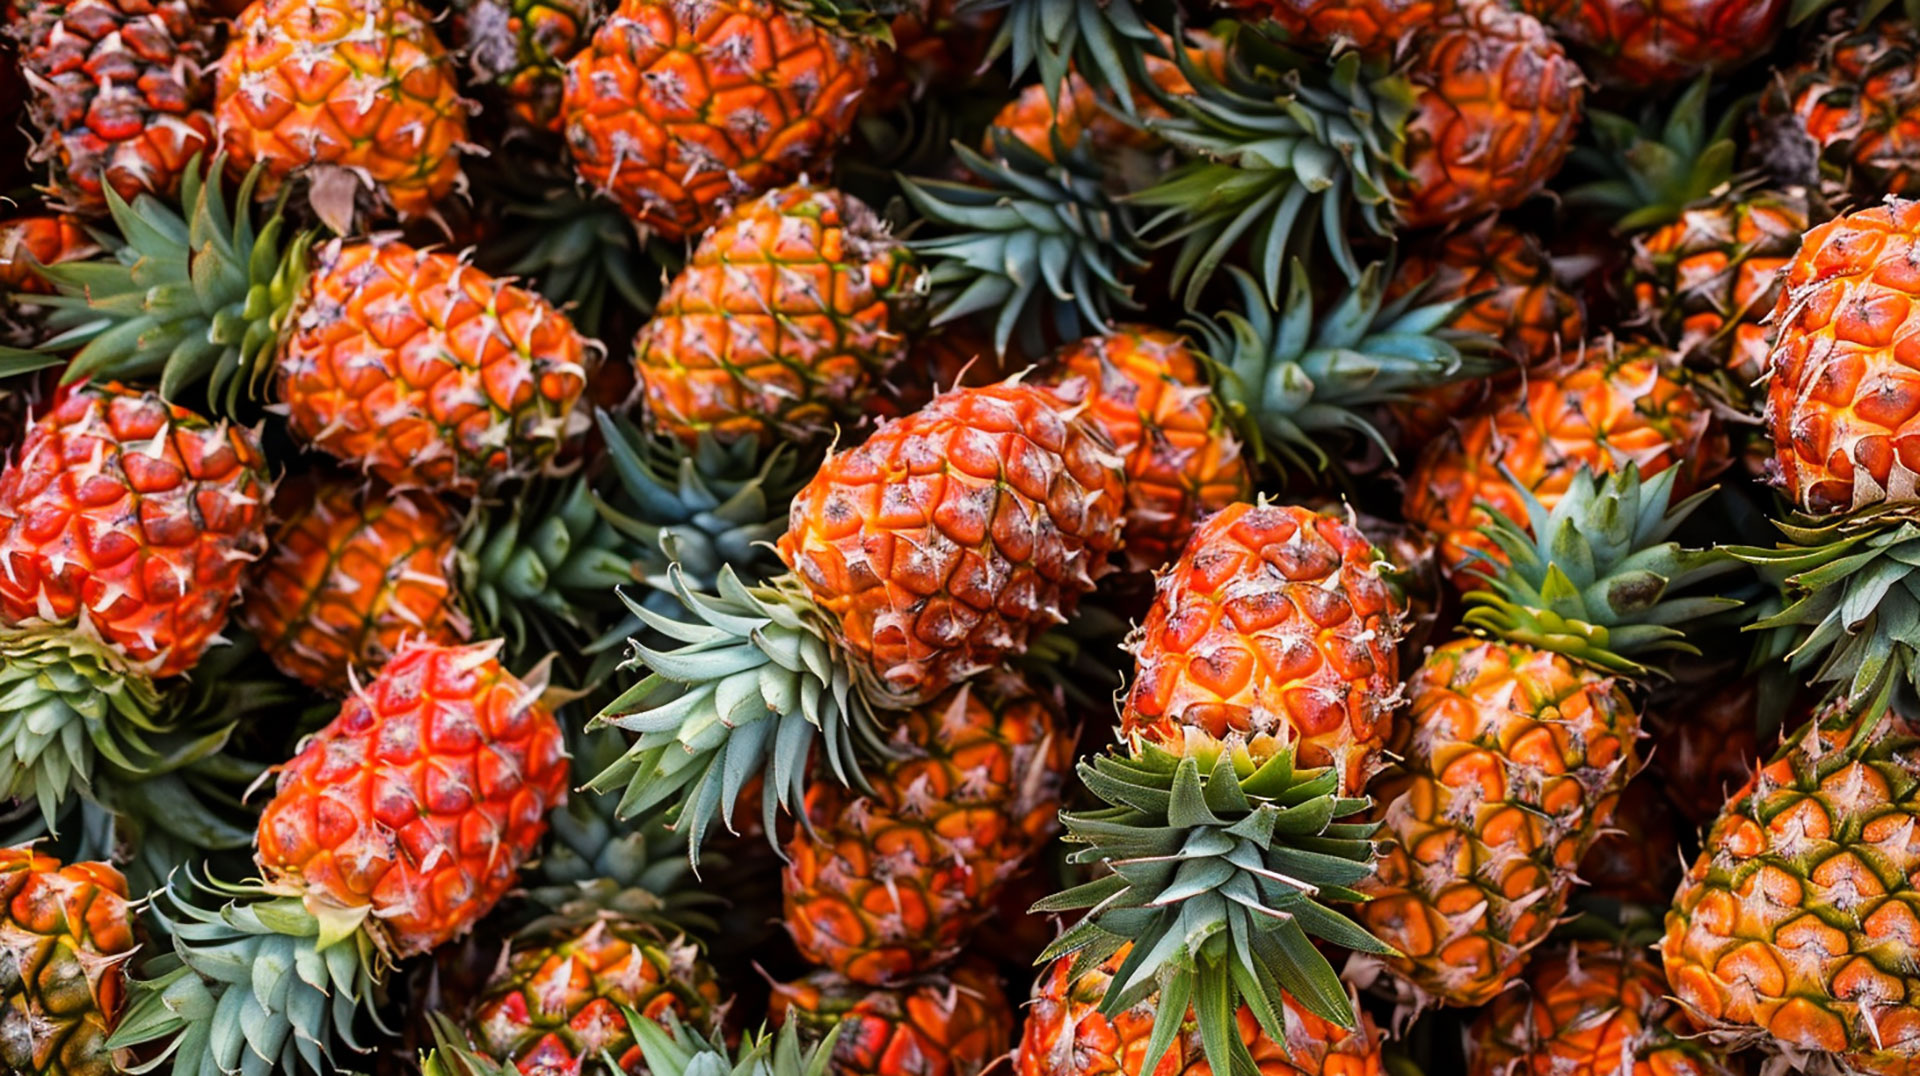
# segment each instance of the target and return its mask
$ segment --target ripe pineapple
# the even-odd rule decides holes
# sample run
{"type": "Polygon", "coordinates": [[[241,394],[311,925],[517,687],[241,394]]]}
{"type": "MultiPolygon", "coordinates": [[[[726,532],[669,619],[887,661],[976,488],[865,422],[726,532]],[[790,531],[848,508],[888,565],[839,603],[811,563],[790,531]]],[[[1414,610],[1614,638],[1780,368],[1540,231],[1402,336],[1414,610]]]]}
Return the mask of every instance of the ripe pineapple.
{"type": "Polygon", "coordinates": [[[1481,1014],[1467,1033],[1468,1076],[1730,1076],[1747,1071],[1743,1064],[1695,1038],[1657,966],[1643,954],[1605,941],[1579,941],[1533,958],[1520,988],[1501,994],[1481,1014]]]}
{"type": "Polygon", "coordinates": [[[1154,606],[1132,640],[1137,672],[1122,717],[1120,750],[1081,762],[1079,776],[1103,807],[1062,815],[1073,862],[1126,865],[1036,904],[1035,911],[1089,910],[1040,959],[1077,954],[1074,971],[1084,973],[1133,945],[1100,990],[1099,1013],[1111,1021],[1159,991],[1153,1044],[1135,1072],[1153,1072],[1182,1031],[1189,1001],[1197,1007],[1196,1033],[1212,1071],[1250,1070],[1252,1044],[1234,1029],[1243,1004],[1267,1038],[1285,1040],[1285,995],[1322,1020],[1349,1028],[1357,1022],[1351,1000],[1314,938],[1371,954],[1389,951],[1327,904],[1362,900],[1354,887],[1372,874],[1374,826],[1346,820],[1366,807],[1358,793],[1375,764],[1398,691],[1397,641],[1402,611],[1384,581],[1377,552],[1350,525],[1303,508],[1238,504],[1204,521],[1178,562],[1161,575],[1154,606]]]}
{"type": "MultiPolygon", "coordinates": [[[[997,141],[1009,139],[1022,143],[1047,160],[1053,160],[1055,143],[1069,149],[1088,138],[1100,159],[1109,161],[1122,149],[1154,150],[1162,146],[1151,126],[1171,116],[1161,101],[1193,94],[1194,88],[1182,69],[1195,65],[1216,79],[1224,75],[1225,42],[1210,33],[1186,31],[1183,63],[1148,54],[1143,57],[1145,75],[1155,88],[1128,87],[1128,108],[1120,113],[1112,109],[1113,94],[1102,92],[1079,74],[1070,74],[1054,89],[1038,84],[1025,87],[995,115],[983,137],[982,153],[995,154],[997,141]]],[[[1172,50],[1173,37],[1158,34],[1163,49],[1172,50]]]]}
{"type": "Polygon", "coordinates": [[[1523,493],[1526,522],[1500,515],[1486,528],[1505,558],[1490,565],[1489,588],[1470,593],[1465,627],[1479,634],[1432,650],[1404,687],[1410,706],[1407,727],[1395,744],[1402,761],[1375,780],[1373,794],[1383,820],[1383,854],[1376,875],[1362,887],[1373,899],[1358,910],[1363,924],[1399,952],[1383,963],[1418,996],[1457,1006],[1484,1005],[1504,991],[1565,910],[1578,865],[1607,824],[1622,786],[1639,768],[1640,719],[1633,693],[1649,656],[1692,649],[1676,626],[1731,605],[1689,590],[1732,564],[1716,554],[1685,550],[1665,539],[1705,494],[1668,507],[1677,474],[1672,468],[1644,482],[1632,465],[1604,477],[1582,468],[1551,511],[1523,493]]]}
{"type": "Polygon", "coordinates": [[[250,885],[210,884],[212,893],[232,898],[222,909],[199,908],[177,889],[170,893],[175,962],[156,979],[138,981],[116,1047],[164,1042],[181,1076],[233,1072],[246,1054],[283,1069],[322,1068],[338,1043],[358,1046],[351,1033],[357,1010],[372,1014],[390,962],[422,954],[469,931],[516,883],[518,870],[538,849],[549,809],[564,800],[568,776],[561,729],[534,687],[512,677],[493,657],[497,644],[454,647],[409,643],[279,770],[276,790],[257,823],[255,859],[265,881],[250,885]],[[271,996],[254,990],[255,968],[297,966],[310,972],[280,977],[271,996]]]}
{"type": "Polygon", "coordinates": [[[52,323],[83,344],[66,377],[157,377],[171,394],[206,379],[208,397],[223,410],[237,411],[270,370],[289,426],[297,437],[396,486],[471,496],[536,472],[588,424],[578,405],[597,353],[560,312],[536,294],[473,269],[454,254],[419,250],[389,235],[313,246],[311,232],[284,239],[285,218],[275,215],[257,233],[248,219],[233,220],[216,181],[203,185],[191,176],[183,186],[184,215],[150,199],[115,209],[115,220],[129,240],[108,258],[48,269],[61,294],[48,299],[52,323]]]}
{"type": "Polygon", "coordinates": [[[87,216],[103,216],[107,210],[106,189],[129,201],[142,193],[173,197],[191,160],[213,143],[211,68],[219,22],[195,0],[49,0],[24,6],[10,29],[28,85],[27,115],[38,135],[37,157],[52,163],[51,196],[61,209],[87,216]]]}
{"type": "Polygon", "coordinates": [[[715,223],[728,203],[752,197],[819,169],[851,128],[874,65],[866,42],[813,21],[804,10],[788,11],[771,0],[623,0],[568,65],[562,113],[563,132],[582,180],[623,206],[634,219],[668,241],[698,236],[715,223]]]}
{"type": "Polygon", "coordinates": [[[106,1045],[125,1003],[126,962],[136,949],[134,917],[123,875],[105,863],[87,862],[65,865],[28,847],[0,848],[0,1066],[10,1073],[56,1076],[106,1076],[124,1070],[131,1057],[106,1045]]]}
{"type": "Polygon", "coordinates": [[[567,62],[586,45],[592,24],[599,20],[600,0],[454,0],[453,39],[477,82],[493,87],[518,121],[536,129],[559,132],[567,62]]]}
{"type": "MultiPolygon", "coordinates": [[[[1097,1009],[1131,947],[1124,947],[1100,965],[1075,976],[1068,957],[1054,961],[1037,980],[1013,1059],[1014,1076],[1210,1076],[1219,1070],[1209,1066],[1191,1011],[1184,1020],[1172,1047],[1155,1068],[1149,1069],[1146,1062],[1160,1001],[1156,994],[1109,1018],[1097,1009]]],[[[1280,1014],[1282,1032],[1268,1035],[1245,1004],[1233,1014],[1233,1031],[1263,1076],[1385,1076],[1381,1034],[1363,1012],[1356,1027],[1345,1030],[1311,1013],[1287,995],[1280,1014]]]]}
{"type": "Polygon", "coordinates": [[[1035,694],[1013,673],[985,676],[898,716],[888,743],[893,751],[867,775],[872,792],[857,793],[829,780],[816,781],[806,794],[811,827],[795,827],[783,876],[785,922],[803,958],[858,983],[896,983],[950,961],[992,912],[997,895],[1013,874],[1055,833],[1062,789],[1071,766],[1074,739],[1048,702],[1035,694]]]}
{"type": "Polygon", "coordinates": [[[1519,7],[1538,18],[1573,47],[1587,70],[1609,85],[1640,89],[1683,81],[1705,72],[1727,74],[1767,54],[1786,20],[1789,6],[1786,0],[1655,0],[1654,4],[1627,0],[1525,0],[1519,7]]]}
{"type": "Polygon", "coordinates": [[[1672,904],[1660,949],[1668,986],[1709,1041],[1724,1049],[1754,1044],[1795,1064],[1835,1071],[1886,1073],[1909,1072],[1920,1058],[1920,978],[1902,955],[1915,916],[1914,851],[1906,837],[1918,805],[1920,736],[1904,709],[1870,709],[1855,718],[1837,701],[1791,735],[1788,744],[1728,800],[1672,904]]]}
{"type": "Polygon", "coordinates": [[[1089,337],[1056,352],[1044,370],[1045,379],[1056,384],[1079,382],[1075,392],[1085,394],[1088,420],[1100,427],[1123,460],[1127,478],[1124,547],[1131,570],[1152,571],[1170,562],[1186,543],[1199,519],[1251,495],[1252,477],[1240,443],[1203,374],[1204,359],[1178,334],[1143,326],[1122,325],[1107,334],[1089,337]]]}
{"type": "Polygon", "coordinates": [[[723,567],[714,597],[692,590],[679,572],[668,579],[685,606],[673,619],[628,604],[656,631],[682,645],[663,651],[639,644],[633,663],[653,671],[605,709],[596,721],[641,733],[628,755],[594,781],[595,788],[628,787],[623,814],[669,803],[696,853],[713,816],[731,827],[731,810],[748,775],[771,768],[762,796],[763,822],[771,835],[776,806],[803,810],[806,756],[818,734],[828,768],[838,780],[849,780],[854,736],[875,736],[872,709],[915,706],[1024,650],[1031,636],[1065,618],[1102,573],[1120,540],[1124,485],[1119,459],[1069,402],[1046,390],[1011,382],[945,393],[920,411],[882,427],[862,444],[833,454],[795,499],[778,550],[792,573],[751,589],[723,567]]]}
{"type": "Polygon", "coordinates": [[[804,182],[774,190],[726,214],[701,242],[633,344],[651,427],[692,444],[705,434],[722,441],[808,441],[830,434],[836,423],[857,420],[878,383],[906,352],[898,307],[912,289],[911,258],[877,215],[858,199],[804,182]]]}
{"type": "Polygon", "coordinates": [[[1908,406],[1911,391],[1901,342],[1916,288],[1900,272],[1920,238],[1920,202],[1892,198],[1885,204],[1830,221],[1809,231],[1790,267],[1772,319],[1777,333],[1771,354],[1765,417],[1775,442],[1776,483],[1799,509],[1815,515],[1846,513],[1874,504],[1907,505],[1919,498],[1920,460],[1911,456],[1917,408],[1908,406]]]}
{"type": "Polygon", "coordinates": [[[313,208],[337,234],[346,235],[363,205],[404,218],[433,216],[435,204],[454,192],[462,183],[458,155],[467,140],[467,103],[460,98],[452,60],[432,28],[432,16],[414,0],[255,0],[236,17],[220,67],[215,113],[220,141],[233,166],[241,172],[259,165],[266,173],[254,192],[265,199],[291,179],[306,178],[313,208]]]}
{"type": "Polygon", "coordinates": [[[56,288],[40,274],[37,267],[95,256],[100,250],[78,219],[64,214],[35,214],[0,221],[0,344],[30,348],[48,335],[42,323],[47,312],[34,297],[53,294],[56,288]]]}
{"type": "Polygon", "coordinates": [[[1873,203],[1888,194],[1920,194],[1920,81],[1913,74],[1920,61],[1920,28],[1909,20],[1888,18],[1857,27],[1824,39],[1809,57],[1769,80],[1755,119],[1756,143],[1768,164],[1792,184],[1819,185],[1843,202],[1849,193],[1873,203]]]}
{"type": "Polygon", "coordinates": [[[1578,69],[1535,18],[1491,0],[1467,0],[1457,12],[1425,28],[1417,38],[1407,75],[1417,90],[1414,114],[1406,125],[1402,176],[1394,181],[1397,215],[1408,228],[1441,226],[1491,210],[1515,207],[1534,195],[1554,176],[1571,148],[1584,103],[1584,82],[1578,69]]]}
{"type": "Polygon", "coordinates": [[[774,986],[770,1002],[773,1021],[798,1027],[801,1039],[816,1042],[834,1033],[831,1068],[835,1076],[980,1076],[1005,1053],[1014,1033],[1014,1014],[996,973],[989,966],[968,961],[942,972],[889,987],[864,987],[824,970],[797,981],[774,986]]]}
{"type": "Polygon", "coordinates": [[[1531,495],[1550,510],[1581,473],[1590,468],[1606,472],[1631,462],[1646,478],[1676,468],[1676,491],[1685,494],[1701,487],[1730,462],[1728,440],[1706,396],[1695,389],[1671,352],[1652,344],[1601,340],[1486,402],[1481,409],[1429,444],[1409,473],[1403,507],[1406,519],[1441,538],[1441,569],[1466,586],[1483,570],[1474,553],[1499,557],[1497,546],[1478,530],[1489,520],[1488,507],[1513,519],[1526,519],[1525,497],[1531,495]]]}
{"type": "Polygon", "coordinates": [[[163,403],[157,395],[112,384],[64,389],[27,431],[0,478],[0,685],[11,702],[0,726],[0,795],[37,800],[48,823],[68,791],[88,791],[97,756],[136,776],[175,749],[148,742],[171,730],[155,683],[186,673],[219,637],[246,564],[264,547],[266,468],[254,434],[163,403]]]}

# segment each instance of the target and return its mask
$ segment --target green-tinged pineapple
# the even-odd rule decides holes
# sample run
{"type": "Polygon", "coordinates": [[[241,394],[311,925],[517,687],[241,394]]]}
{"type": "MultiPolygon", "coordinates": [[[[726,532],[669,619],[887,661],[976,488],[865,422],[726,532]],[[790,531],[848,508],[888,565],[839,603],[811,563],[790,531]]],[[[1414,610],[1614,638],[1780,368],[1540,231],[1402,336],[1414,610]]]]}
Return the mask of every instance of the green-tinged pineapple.
{"type": "Polygon", "coordinates": [[[518,121],[536,130],[559,131],[567,61],[585,45],[602,6],[599,0],[455,0],[452,36],[475,80],[497,94],[518,121]]]}
{"type": "Polygon", "coordinates": [[[831,1041],[832,1070],[835,1076],[980,1076],[1006,1052],[1014,1033],[1014,1013],[996,973],[989,965],[966,960],[948,970],[886,987],[864,986],[823,970],[792,983],[775,984],[770,1002],[773,1020],[797,1028],[803,1041],[831,1041]]]}
{"type": "Polygon", "coordinates": [[[126,966],[136,947],[134,915],[125,880],[112,866],[94,861],[65,865],[28,847],[0,848],[0,1068],[27,1076],[104,1076],[121,1071],[132,1058],[109,1047],[108,1039],[123,1011],[126,994],[126,966]]]}
{"type": "Polygon", "coordinates": [[[1620,790],[1640,767],[1638,680],[1651,674],[1644,661],[1665,652],[1693,650],[1679,627],[1734,604],[1701,593],[1698,584],[1733,566],[1728,557],[1680,548],[1669,536],[1705,494],[1669,505],[1676,477],[1671,469],[1644,481],[1633,466],[1601,478],[1583,469],[1551,511],[1527,494],[1525,520],[1499,515],[1483,530],[1504,556],[1488,563],[1488,588],[1468,594],[1467,637],[1433,650],[1407,683],[1408,722],[1395,747],[1401,761],[1374,780],[1384,851],[1377,874],[1362,886],[1372,898],[1359,912],[1362,923],[1400,952],[1383,963],[1415,996],[1459,1006],[1484,1004],[1505,990],[1566,908],[1579,864],[1607,825],[1620,790]]]}

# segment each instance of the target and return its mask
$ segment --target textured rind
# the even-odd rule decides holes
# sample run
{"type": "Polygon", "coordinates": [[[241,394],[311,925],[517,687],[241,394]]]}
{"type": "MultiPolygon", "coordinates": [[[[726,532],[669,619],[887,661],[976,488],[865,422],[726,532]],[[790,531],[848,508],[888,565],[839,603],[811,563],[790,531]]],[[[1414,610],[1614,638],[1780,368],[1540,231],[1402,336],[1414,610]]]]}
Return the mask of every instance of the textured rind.
{"type": "Polygon", "coordinates": [[[1858,724],[1831,708],[1807,725],[1727,803],[1673,901],[1660,950],[1668,984],[1698,1026],[1732,1045],[1752,1040],[1840,1071],[1906,1075],[1920,1070],[1920,980],[1910,957],[1920,940],[1920,842],[1915,839],[1915,816],[1920,807],[1920,729],[1902,712],[1885,712],[1860,719],[1879,721],[1861,743],[1849,749],[1858,724]]]}
{"type": "Polygon", "coordinates": [[[276,793],[261,815],[256,834],[256,860],[272,888],[300,893],[311,904],[371,912],[365,924],[386,951],[398,958],[417,955],[469,931],[516,882],[518,869],[536,852],[550,809],[564,802],[569,776],[561,729],[534,691],[494,661],[492,644],[462,647],[409,644],[368,684],[345,701],[339,715],[279,770],[276,793]]]}
{"type": "Polygon", "coordinates": [[[1905,195],[1920,193],[1920,30],[1907,20],[1879,19],[1870,26],[1825,40],[1811,57],[1770,79],[1762,96],[1756,124],[1761,138],[1783,140],[1772,151],[1776,157],[1811,157],[1823,179],[1872,203],[1888,194],[1905,195]]]}
{"type": "Polygon", "coordinates": [[[1409,474],[1403,507],[1406,520],[1441,537],[1440,566],[1461,584],[1475,582],[1470,549],[1498,556],[1497,547],[1477,530],[1491,520],[1482,502],[1511,519],[1526,520],[1528,511],[1517,487],[1525,487],[1549,511],[1584,467],[1608,474],[1631,462],[1645,478],[1675,466],[1682,468],[1674,493],[1682,497],[1701,487],[1730,462],[1728,439],[1706,398],[1689,384],[1674,355],[1654,345],[1603,341],[1590,344],[1566,366],[1533,373],[1525,383],[1499,395],[1427,446],[1409,474]]]}
{"type": "Polygon", "coordinates": [[[1639,717],[1622,682],[1556,654],[1521,645],[1463,639],[1434,650],[1405,686],[1410,705],[1403,744],[1396,745],[1402,764],[1382,774],[1371,789],[1384,823],[1376,877],[1361,888],[1373,898],[1358,908],[1358,921],[1404,956],[1384,959],[1391,971],[1425,994],[1458,1007],[1487,1004],[1520,973],[1529,949],[1543,941],[1559,919],[1573,890],[1575,869],[1607,823],[1619,792],[1638,768],[1639,717]]]}
{"type": "Polygon", "coordinates": [[[432,16],[412,0],[254,0],[236,19],[220,69],[215,110],[220,141],[236,174],[264,165],[256,194],[270,198],[285,180],[324,167],[348,169],[367,185],[375,202],[404,217],[427,215],[462,182],[458,154],[467,137],[467,105],[459,96],[453,61],[434,32],[432,16]]]}
{"type": "Polygon", "coordinates": [[[0,222],[0,291],[21,295],[46,295],[55,293],[54,286],[35,270],[34,265],[51,265],[96,254],[98,248],[79,221],[72,217],[63,215],[29,215],[0,222]]]}
{"type": "Polygon", "coordinates": [[[1075,412],[1075,405],[1046,389],[1010,382],[946,392],[916,414],[884,425],[860,446],[833,454],[794,500],[779,553],[820,607],[834,615],[847,648],[899,705],[915,705],[1025,649],[1030,637],[1063,619],[1104,572],[1121,540],[1125,491],[1120,462],[1103,435],[1075,412]]]}
{"type": "Polygon", "coordinates": [[[1240,503],[1205,520],[1178,561],[1160,576],[1155,601],[1131,642],[1137,668],[1121,716],[1123,735],[1138,736],[1179,752],[1190,727],[1231,743],[1245,743],[1260,757],[1276,746],[1292,746],[1300,766],[1337,766],[1345,795],[1358,794],[1378,763],[1399,697],[1398,643],[1403,609],[1380,574],[1384,566],[1371,544],[1347,523],[1302,507],[1240,503]]]}
{"type": "Polygon", "coordinates": [[[804,441],[832,430],[835,422],[856,420],[878,382],[905,355],[906,339],[893,325],[892,305],[911,272],[909,254],[868,206],[850,195],[801,183],[774,190],[728,213],[702,240],[634,341],[634,354],[651,426],[693,445],[705,433],[722,441],[791,439],[804,441]]]}
{"type": "Polygon", "coordinates": [[[796,827],[783,876],[784,919],[803,958],[858,982],[881,985],[931,970],[958,955],[993,907],[1010,876],[1058,830],[1057,814],[1073,757],[1074,740],[1049,705],[1009,675],[960,686],[941,698],[900,715],[891,740],[898,753],[867,775],[874,793],[865,796],[826,779],[809,788],[807,810],[815,828],[796,827]]]}
{"type": "Polygon", "coordinates": [[[563,114],[563,131],[581,179],[622,205],[634,219],[669,241],[696,236],[716,222],[726,203],[769,190],[819,168],[851,128],[874,65],[866,47],[764,0],[624,0],[568,68],[563,114]]]}
{"type": "Polygon", "coordinates": [[[1135,571],[1152,571],[1170,562],[1187,543],[1199,519],[1250,495],[1252,482],[1249,464],[1203,376],[1201,359],[1180,335],[1144,326],[1118,326],[1113,332],[1083,339],[1057,352],[1046,368],[1046,378],[1056,385],[1079,379],[1087,406],[1086,419],[1100,427],[1124,460],[1127,482],[1125,548],[1128,564],[1135,571]]]}
{"type": "Polygon", "coordinates": [[[312,687],[343,694],[350,688],[349,668],[365,675],[376,672],[408,636],[448,646],[466,641],[469,633],[454,587],[454,561],[459,524],[450,511],[430,496],[392,490],[372,480],[328,476],[284,481],[272,498],[276,524],[266,555],[249,567],[240,616],[279,670],[312,687]]]}
{"type": "Polygon", "coordinates": [[[109,1076],[121,1069],[105,1044],[126,999],[125,965],[137,946],[126,880],[115,868],[100,862],[65,864],[25,847],[0,848],[0,1070],[42,1076],[109,1076]]]}
{"type": "Polygon", "coordinates": [[[1407,74],[1418,92],[1417,109],[1406,130],[1403,177],[1396,180],[1399,216],[1407,227],[1442,226],[1489,210],[1515,207],[1542,189],[1570,150],[1581,119],[1585,91],[1581,73],[1536,19],[1493,0],[1472,0],[1419,36],[1407,74]]]}
{"type": "Polygon", "coordinates": [[[978,962],[963,962],[943,972],[893,987],[865,987],[823,970],[797,981],[774,986],[770,1002],[772,1017],[778,1023],[796,1019],[807,1034],[822,1037],[837,1025],[842,1029],[836,1042],[830,1071],[836,1076],[980,1076],[1004,1054],[1014,1032],[1014,1013],[995,972],[978,962]]]}
{"type": "Polygon", "coordinates": [[[668,939],[648,924],[617,919],[598,919],[572,929],[518,943],[507,956],[505,965],[488,984],[469,1024],[480,1052],[499,1062],[514,1064],[524,1076],[612,1076],[644,1070],[644,1063],[622,1012],[626,1008],[665,1024],[670,1017],[700,1029],[710,1025],[722,1003],[714,972],[696,946],[682,938],[668,939]],[[603,1064],[603,1056],[617,1060],[617,1069],[603,1064]]]}
{"type": "Polygon", "coordinates": [[[292,431],[305,441],[396,486],[467,495],[539,471],[588,420],[577,409],[595,354],[587,340],[541,296],[470,267],[453,254],[421,251],[390,236],[355,242],[332,241],[315,251],[312,270],[296,303],[277,363],[277,387],[292,431]]]}
{"type": "Polygon", "coordinates": [[[1787,17],[1788,0],[1524,0],[1517,6],[1545,22],[1559,37],[1573,46],[1585,69],[1607,84],[1639,89],[1681,81],[1707,71],[1727,73],[1766,54],[1787,17]]]}
{"type": "Polygon", "coordinates": [[[1777,485],[1798,507],[1816,514],[1844,512],[1883,501],[1905,503],[1920,499],[1920,331],[1920,202],[1898,200],[1830,221],[1807,232],[1772,315],[1777,334],[1768,362],[1770,373],[1765,416],[1774,440],[1777,485]]]}
{"type": "Polygon", "coordinates": [[[1769,320],[1809,222],[1805,200],[1793,195],[1764,191],[1749,194],[1738,192],[1683,210],[1677,220],[1634,238],[1629,280],[1638,315],[1657,329],[1666,342],[1693,363],[1730,372],[1738,384],[1751,385],[1765,375],[1773,327],[1769,320]]]}
{"type": "Polygon", "coordinates": [[[213,143],[212,84],[206,73],[213,59],[218,25],[188,0],[71,0],[32,6],[13,30],[28,88],[28,114],[41,139],[36,155],[53,163],[53,193],[71,212],[101,216],[107,211],[106,188],[130,202],[140,194],[174,197],[189,162],[213,143]]]}
{"type": "MultiPolygon", "coordinates": [[[[1070,981],[1071,955],[1054,961],[1036,980],[1020,1038],[1013,1055],[1013,1076],[1149,1076],[1143,1069],[1158,1002],[1157,995],[1109,1019],[1097,1011],[1112,976],[1129,950],[1124,948],[1098,968],[1070,981]]],[[[1345,1031],[1299,1006],[1291,996],[1283,995],[1284,1042],[1267,1037],[1246,1005],[1235,1013],[1235,1028],[1262,1076],[1383,1076],[1385,1069],[1381,1036],[1368,1015],[1361,1011],[1357,1028],[1345,1031]]],[[[1181,1031],[1150,1076],[1213,1076],[1190,1011],[1181,1031]]]]}
{"type": "Polygon", "coordinates": [[[1521,986],[1500,995],[1484,1010],[1467,1034],[1468,1076],[1733,1076],[1746,1071],[1744,1064],[1714,1046],[1696,1040],[1680,1007],[1671,1000],[1661,969],[1646,955],[1602,941],[1583,941],[1534,957],[1521,986]]]}
{"type": "Polygon", "coordinates": [[[219,635],[248,563],[263,550],[268,487],[264,460],[253,431],[206,420],[148,393],[112,384],[66,389],[29,429],[0,477],[0,621],[9,627],[71,629],[99,638],[144,673],[159,679],[188,671],[219,635]]]}
{"type": "Polygon", "coordinates": [[[476,80],[494,86],[519,121],[537,129],[559,131],[565,84],[565,64],[589,42],[589,28],[602,8],[597,0],[454,0],[453,36],[476,80]]]}

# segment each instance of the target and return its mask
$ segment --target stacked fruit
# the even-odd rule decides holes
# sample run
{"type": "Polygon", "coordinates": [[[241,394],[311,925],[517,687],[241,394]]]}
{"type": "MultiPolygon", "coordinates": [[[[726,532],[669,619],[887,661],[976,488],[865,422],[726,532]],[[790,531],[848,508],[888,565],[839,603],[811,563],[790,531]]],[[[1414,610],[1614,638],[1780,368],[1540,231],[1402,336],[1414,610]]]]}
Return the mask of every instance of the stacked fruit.
{"type": "Polygon", "coordinates": [[[14,0],[0,4],[0,89],[23,119],[0,237],[0,1059],[7,1074],[575,1076],[1202,1076],[1920,1071],[1920,576],[1920,65],[1920,4],[1681,0],[14,0]]]}

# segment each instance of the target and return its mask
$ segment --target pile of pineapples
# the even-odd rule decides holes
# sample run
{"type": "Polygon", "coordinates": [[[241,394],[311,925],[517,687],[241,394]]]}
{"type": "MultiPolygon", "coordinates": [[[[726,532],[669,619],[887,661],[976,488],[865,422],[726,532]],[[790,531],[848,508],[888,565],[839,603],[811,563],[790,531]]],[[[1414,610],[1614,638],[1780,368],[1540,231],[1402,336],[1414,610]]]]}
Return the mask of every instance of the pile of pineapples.
{"type": "Polygon", "coordinates": [[[0,1076],[869,1076],[1709,1076],[1920,1073],[1920,200],[1920,20],[1920,0],[521,0],[517,0],[5,0],[0,3],[0,187],[0,1076]]]}

